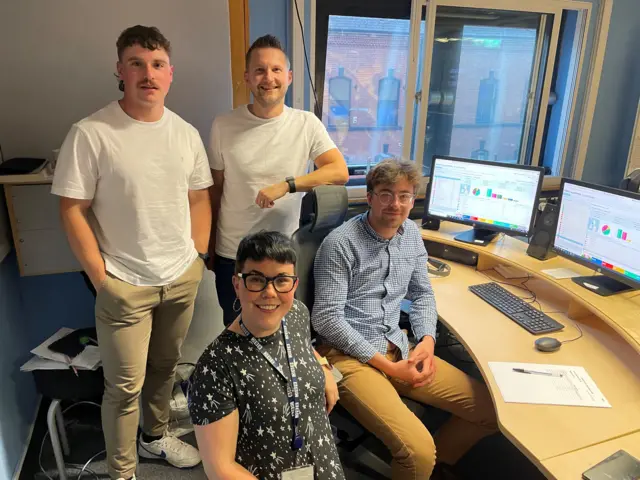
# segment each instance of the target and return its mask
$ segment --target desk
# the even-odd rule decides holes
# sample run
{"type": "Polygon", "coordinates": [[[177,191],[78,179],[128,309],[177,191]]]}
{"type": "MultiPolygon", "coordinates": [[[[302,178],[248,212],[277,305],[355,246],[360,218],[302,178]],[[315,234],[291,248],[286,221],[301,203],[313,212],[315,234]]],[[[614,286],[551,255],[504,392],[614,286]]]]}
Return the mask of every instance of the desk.
{"type": "Polygon", "coordinates": [[[77,271],[81,271],[81,267],[72,252],[61,224],[57,197],[50,193],[52,176],[46,167],[38,173],[22,175],[0,176],[0,185],[4,185],[9,221],[18,261],[21,276],[37,275],[77,271]]]}
{"type": "Polygon", "coordinates": [[[599,463],[606,458],[621,449],[626,451],[633,456],[640,459],[640,432],[636,432],[625,436],[573,452],[549,459],[543,462],[543,467],[546,473],[553,477],[561,479],[580,479],[582,472],[599,463]]]}
{"type": "MultiPolygon", "coordinates": [[[[491,392],[501,432],[550,478],[581,478],[556,474],[570,463],[579,473],[589,468],[589,460],[601,461],[606,455],[595,459],[577,453],[611,440],[611,448],[616,448],[617,440],[640,431],[640,293],[636,291],[605,298],[592,293],[568,279],[558,280],[545,274],[541,270],[551,268],[569,268],[581,274],[589,274],[589,270],[559,256],[543,262],[526,255],[526,243],[505,236],[483,248],[455,241],[453,237],[468,227],[444,221],[439,231],[423,230],[423,238],[479,253],[478,269],[451,262],[451,275],[432,279],[440,319],[458,338],[477,364],[491,392]],[[528,362],[584,366],[614,408],[607,409],[504,403],[488,366],[489,361],[528,362]],[[578,331],[574,323],[579,323],[584,333],[580,340],[563,345],[559,351],[549,354],[534,349],[535,337],[469,291],[468,286],[493,280],[518,284],[522,279],[505,280],[491,268],[499,264],[515,266],[532,277],[526,284],[535,293],[544,311],[564,325],[564,331],[551,335],[563,340],[578,337],[578,331]],[[571,463],[566,455],[572,455],[576,463],[571,463]]],[[[525,298],[529,293],[514,286],[504,286],[517,295],[525,298]]]]}

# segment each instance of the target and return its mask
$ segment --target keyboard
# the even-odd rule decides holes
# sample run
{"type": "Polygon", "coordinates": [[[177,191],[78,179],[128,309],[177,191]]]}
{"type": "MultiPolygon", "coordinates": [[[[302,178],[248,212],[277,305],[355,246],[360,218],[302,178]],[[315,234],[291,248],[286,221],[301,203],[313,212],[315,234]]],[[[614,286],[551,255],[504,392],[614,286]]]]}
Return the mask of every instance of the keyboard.
{"type": "Polygon", "coordinates": [[[532,334],[542,334],[562,330],[564,326],[539,310],[534,308],[523,300],[496,283],[492,282],[483,284],[468,286],[469,290],[505,315],[532,334]]]}

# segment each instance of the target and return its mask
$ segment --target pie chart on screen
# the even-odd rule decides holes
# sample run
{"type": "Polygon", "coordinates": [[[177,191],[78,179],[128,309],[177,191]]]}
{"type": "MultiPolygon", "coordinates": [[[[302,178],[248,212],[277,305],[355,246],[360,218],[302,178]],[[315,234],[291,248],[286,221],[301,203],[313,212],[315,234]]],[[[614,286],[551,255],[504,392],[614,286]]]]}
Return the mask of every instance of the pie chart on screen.
{"type": "Polygon", "coordinates": [[[473,189],[473,193],[475,196],[479,196],[480,194],[481,193],[479,188],[475,188],[473,189]]]}
{"type": "Polygon", "coordinates": [[[611,232],[611,230],[609,226],[608,225],[604,225],[602,228],[602,233],[606,236],[608,236],[611,232]]]}

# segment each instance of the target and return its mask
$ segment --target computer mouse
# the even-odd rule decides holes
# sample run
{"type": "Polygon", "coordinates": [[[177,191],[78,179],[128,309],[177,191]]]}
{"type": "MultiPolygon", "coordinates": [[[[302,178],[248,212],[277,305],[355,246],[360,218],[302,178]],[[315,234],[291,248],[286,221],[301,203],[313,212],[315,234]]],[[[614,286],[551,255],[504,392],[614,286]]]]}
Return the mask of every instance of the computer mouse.
{"type": "Polygon", "coordinates": [[[558,340],[554,338],[550,337],[540,337],[535,342],[535,348],[540,351],[545,352],[555,352],[561,347],[562,343],[558,340]]]}

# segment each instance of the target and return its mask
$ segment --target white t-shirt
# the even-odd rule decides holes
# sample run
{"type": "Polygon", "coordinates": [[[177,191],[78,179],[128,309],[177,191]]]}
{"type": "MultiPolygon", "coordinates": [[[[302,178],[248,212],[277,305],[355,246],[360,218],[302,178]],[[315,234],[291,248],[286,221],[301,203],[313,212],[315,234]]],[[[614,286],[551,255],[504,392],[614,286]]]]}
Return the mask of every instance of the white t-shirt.
{"type": "Polygon", "coordinates": [[[262,230],[278,231],[289,236],[298,228],[302,193],[288,194],[276,201],[274,207],[262,209],[254,203],[260,189],[284,181],[287,176],[299,177],[306,174],[317,157],[336,147],[322,123],[313,113],[285,107],[282,114],[272,119],[264,119],[254,116],[245,105],[216,118],[211,129],[209,158],[211,169],[224,171],[224,183],[216,237],[216,254],[234,260],[241,239],[248,234],[262,230]]]}
{"type": "Polygon", "coordinates": [[[72,126],[60,150],[53,180],[52,193],[64,197],[92,200],[90,220],[108,271],[122,280],[135,285],[165,285],[180,277],[198,256],[192,239],[188,191],[204,189],[213,184],[203,143],[196,129],[168,109],[164,109],[163,117],[158,122],[141,122],[130,117],[123,111],[118,102],[114,102],[72,126]]]}

